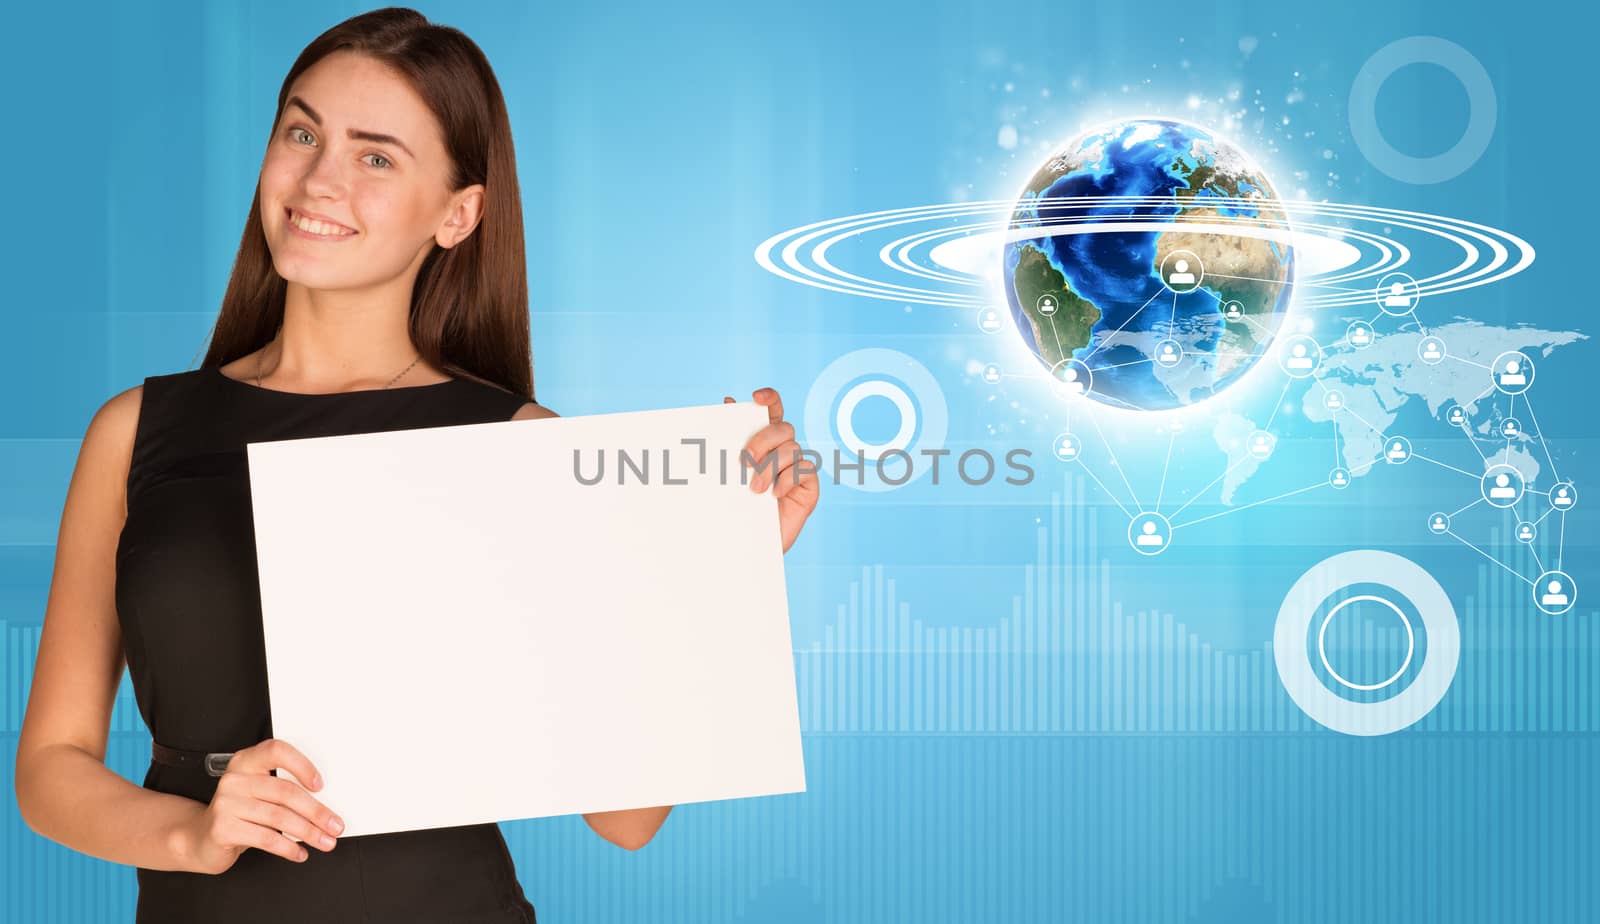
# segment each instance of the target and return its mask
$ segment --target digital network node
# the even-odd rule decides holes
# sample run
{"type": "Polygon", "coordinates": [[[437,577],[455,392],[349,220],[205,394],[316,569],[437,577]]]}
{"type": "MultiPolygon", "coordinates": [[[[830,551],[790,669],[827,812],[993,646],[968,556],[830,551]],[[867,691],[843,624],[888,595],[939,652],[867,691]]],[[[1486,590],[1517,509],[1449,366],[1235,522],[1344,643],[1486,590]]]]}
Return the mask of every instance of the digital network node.
{"type": "Polygon", "coordinates": [[[1417,353],[1420,360],[1426,365],[1437,365],[1443,362],[1446,357],[1446,348],[1444,342],[1436,336],[1428,336],[1423,338],[1418,342],[1417,353]]]}
{"type": "Polygon", "coordinates": [[[1172,530],[1170,522],[1160,514],[1150,511],[1144,511],[1133,517],[1128,528],[1129,541],[1135,551],[1148,556],[1157,555],[1169,546],[1172,530]]]}
{"type": "Polygon", "coordinates": [[[1450,516],[1442,512],[1435,512],[1428,517],[1427,525],[1429,530],[1436,534],[1445,534],[1449,532],[1450,528],[1450,516]]]}
{"type": "Polygon", "coordinates": [[[1087,396],[1092,388],[1093,372],[1085,362],[1072,358],[1067,358],[1058,362],[1051,370],[1052,377],[1059,383],[1061,390],[1070,395],[1079,396],[1087,396]]]}
{"type": "Polygon", "coordinates": [[[998,364],[992,363],[988,363],[984,368],[982,372],[982,378],[984,382],[991,385],[1000,383],[1001,379],[1001,370],[998,364]]]}
{"type": "Polygon", "coordinates": [[[1348,469],[1341,467],[1337,467],[1332,469],[1329,475],[1328,482],[1330,486],[1336,489],[1342,489],[1348,486],[1352,476],[1348,469]]]}
{"type": "Polygon", "coordinates": [[[1053,443],[1053,453],[1057,459],[1066,462],[1078,461],[1081,451],[1082,445],[1078,437],[1068,431],[1057,435],[1053,443]]]}
{"type": "Polygon", "coordinates": [[[992,307],[984,307],[978,311],[978,324],[981,331],[992,334],[1001,330],[1003,326],[1001,314],[998,310],[992,307]]]}
{"type": "Polygon", "coordinates": [[[1381,278],[1378,286],[1375,291],[1375,298],[1384,314],[1398,317],[1411,314],[1415,310],[1418,299],[1418,287],[1415,279],[1404,273],[1391,273],[1381,278]]]}
{"type": "Polygon", "coordinates": [[[1356,349],[1365,349],[1371,346],[1376,338],[1375,331],[1371,324],[1365,321],[1355,321],[1350,324],[1346,332],[1346,342],[1356,349]]]}
{"type": "Polygon", "coordinates": [[[1162,367],[1169,368],[1177,366],[1181,361],[1184,355],[1181,345],[1175,340],[1167,339],[1159,342],[1156,347],[1155,362],[1162,367]]]}
{"type": "Polygon", "coordinates": [[[1575,581],[1560,569],[1543,572],[1533,583],[1536,603],[1539,609],[1550,615],[1560,615],[1566,613],[1576,604],[1577,588],[1575,581]]]}
{"type": "Polygon", "coordinates": [[[1322,352],[1315,339],[1306,334],[1296,334],[1285,338],[1283,345],[1279,352],[1279,362],[1286,374],[1295,379],[1308,378],[1316,372],[1321,362],[1322,352]]]}
{"type": "Polygon", "coordinates": [[[1270,432],[1263,430],[1255,430],[1247,437],[1246,450],[1249,455],[1260,460],[1264,460],[1270,457],[1276,444],[1276,438],[1270,432]]]}
{"type": "Polygon", "coordinates": [[[1186,294],[1199,288],[1204,277],[1203,263],[1196,254],[1185,250],[1174,250],[1163,259],[1159,269],[1161,281],[1166,288],[1175,294],[1186,294]]]}
{"type": "Polygon", "coordinates": [[[1513,396],[1524,394],[1532,384],[1534,376],[1534,365],[1526,355],[1519,351],[1508,351],[1499,355],[1491,368],[1494,388],[1504,394],[1513,396]]]}
{"type": "Polygon", "coordinates": [[[1047,317],[1055,314],[1059,306],[1054,296],[1048,293],[1040,296],[1036,303],[1036,309],[1039,314],[1047,317]]]}
{"type": "Polygon", "coordinates": [[[1390,464],[1403,464],[1411,459],[1412,453],[1411,444],[1407,438],[1399,436],[1392,436],[1387,438],[1385,442],[1384,459],[1390,464]]]}

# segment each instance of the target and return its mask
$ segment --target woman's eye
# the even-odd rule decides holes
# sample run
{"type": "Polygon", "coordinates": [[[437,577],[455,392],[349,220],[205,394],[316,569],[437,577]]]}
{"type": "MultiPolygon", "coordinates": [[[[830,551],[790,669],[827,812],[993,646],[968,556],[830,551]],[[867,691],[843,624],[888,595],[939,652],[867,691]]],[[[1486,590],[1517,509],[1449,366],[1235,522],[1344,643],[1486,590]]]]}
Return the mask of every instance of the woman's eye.
{"type": "Polygon", "coordinates": [[[311,133],[301,128],[296,127],[290,129],[290,138],[296,138],[302,135],[309,137],[311,133]]]}
{"type": "Polygon", "coordinates": [[[381,169],[388,169],[392,164],[389,160],[382,155],[378,154],[371,154],[370,157],[382,162],[381,169]]]}

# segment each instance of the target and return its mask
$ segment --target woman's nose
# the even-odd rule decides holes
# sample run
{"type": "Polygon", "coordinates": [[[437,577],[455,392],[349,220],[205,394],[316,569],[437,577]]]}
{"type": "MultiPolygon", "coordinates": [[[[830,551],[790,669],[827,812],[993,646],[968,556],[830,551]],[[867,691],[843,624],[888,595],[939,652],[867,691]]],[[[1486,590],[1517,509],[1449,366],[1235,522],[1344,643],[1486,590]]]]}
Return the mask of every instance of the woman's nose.
{"type": "Polygon", "coordinates": [[[337,197],[345,191],[347,182],[338,156],[331,152],[322,152],[310,161],[302,179],[306,193],[313,197],[337,197]]]}

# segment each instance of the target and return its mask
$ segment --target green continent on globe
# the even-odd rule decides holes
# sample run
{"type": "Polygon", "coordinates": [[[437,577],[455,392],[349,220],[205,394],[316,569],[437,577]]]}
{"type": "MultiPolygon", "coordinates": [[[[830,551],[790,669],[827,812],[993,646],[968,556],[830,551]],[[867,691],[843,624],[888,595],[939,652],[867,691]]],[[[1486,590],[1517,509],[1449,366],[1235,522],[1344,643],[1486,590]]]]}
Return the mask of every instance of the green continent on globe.
{"type": "Polygon", "coordinates": [[[1023,245],[1011,282],[1023,312],[1033,327],[1034,342],[1038,344],[1040,357],[1052,366],[1072,356],[1072,352],[1088,345],[1093,327],[1103,315],[1093,303],[1081,297],[1071,289],[1062,273],[1052,265],[1048,257],[1035,246],[1023,245]],[[1051,295],[1056,307],[1051,314],[1042,314],[1038,308],[1041,297],[1051,295]]]}

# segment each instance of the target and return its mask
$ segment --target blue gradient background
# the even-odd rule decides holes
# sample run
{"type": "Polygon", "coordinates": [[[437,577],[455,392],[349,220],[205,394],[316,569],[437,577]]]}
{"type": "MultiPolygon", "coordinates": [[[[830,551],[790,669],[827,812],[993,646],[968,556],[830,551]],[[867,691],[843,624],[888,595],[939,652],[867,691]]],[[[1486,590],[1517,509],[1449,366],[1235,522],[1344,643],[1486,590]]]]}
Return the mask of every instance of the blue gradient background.
{"type": "MultiPolygon", "coordinates": [[[[1268,164],[1280,193],[1445,214],[1503,227],[1532,241],[1540,256],[1529,273],[1428,305],[1439,315],[1588,332],[1594,237],[1581,226],[1593,169],[1592,28],[1553,4],[1237,3],[1216,7],[819,2],[800,6],[422,4],[423,12],[476,38],[507,93],[525,197],[538,399],[567,415],[709,403],[773,384],[796,421],[813,378],[838,355],[872,346],[913,355],[939,378],[950,406],[950,446],[1032,445],[1041,475],[1030,488],[953,482],[873,495],[825,484],[822,506],[787,559],[809,792],[679,807],[643,851],[618,851],[571,816],[504,824],[527,893],[545,921],[1083,920],[1170,921],[1575,921],[1595,918],[1600,626],[1595,609],[1593,340],[1561,349],[1540,365],[1535,394],[1561,473],[1591,495],[1567,525],[1565,563],[1589,594],[1567,617],[1543,617],[1505,571],[1418,524],[1460,492],[1420,465],[1196,526],[1156,562],[1129,552],[1120,513],[1094,486],[1048,465],[1048,408],[1023,423],[967,376],[984,343],[968,316],[805,289],[763,272],[750,254],[771,233],[838,215],[1007,194],[1035,167],[1027,143],[1069,135],[1091,118],[1180,108],[1190,93],[1269,101],[1228,134],[1268,164]],[[1448,590],[1463,628],[1460,671],[1441,705],[1416,727],[1381,739],[1346,738],[1308,722],[1286,698],[1271,665],[1272,620],[1293,579],[1328,554],[1355,547],[1387,548],[1423,563],[1448,590]],[[1400,184],[1371,167],[1350,140],[1345,102],[1360,64],[1389,41],[1416,34],[1445,36],[1479,57],[1500,100],[1494,142],[1471,170],[1438,186],[1400,184]],[[1026,143],[1011,153],[995,143],[1001,124],[1017,125],[1026,143]]],[[[8,9],[8,188],[0,391],[11,398],[0,421],[0,774],[7,790],[49,582],[62,502],[84,426],[103,400],[144,378],[195,366],[229,272],[283,72],[315,34],[365,6],[194,3],[21,6],[8,9]]],[[[71,852],[28,831],[9,797],[0,815],[0,920],[54,922],[131,920],[134,872],[71,852]]],[[[1400,150],[1426,156],[1451,146],[1467,124],[1466,95],[1444,70],[1416,65],[1396,72],[1378,99],[1379,125],[1400,150]]],[[[108,762],[137,782],[150,745],[123,680],[108,762]]],[[[1215,475],[1219,457],[1196,452],[1175,469],[1169,491],[1197,490],[1215,475]]],[[[1402,418],[1421,452],[1450,433],[1413,405],[1402,418]]],[[[882,439],[896,423],[865,405],[857,429],[882,439]]]]}

